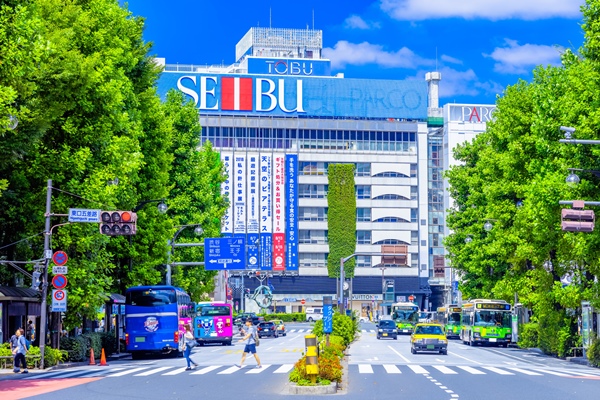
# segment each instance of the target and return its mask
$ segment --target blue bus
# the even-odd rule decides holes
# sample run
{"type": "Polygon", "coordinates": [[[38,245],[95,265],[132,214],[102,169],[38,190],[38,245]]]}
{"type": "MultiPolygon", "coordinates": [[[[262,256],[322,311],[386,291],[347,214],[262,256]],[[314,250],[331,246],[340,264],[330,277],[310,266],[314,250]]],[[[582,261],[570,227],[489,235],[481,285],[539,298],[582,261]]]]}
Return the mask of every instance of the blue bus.
{"type": "Polygon", "coordinates": [[[125,319],[125,334],[126,350],[132,354],[132,358],[137,359],[144,353],[156,353],[181,355],[183,347],[184,324],[191,324],[195,309],[189,295],[182,289],[171,286],[139,286],[128,288],[126,292],[125,319]]]}

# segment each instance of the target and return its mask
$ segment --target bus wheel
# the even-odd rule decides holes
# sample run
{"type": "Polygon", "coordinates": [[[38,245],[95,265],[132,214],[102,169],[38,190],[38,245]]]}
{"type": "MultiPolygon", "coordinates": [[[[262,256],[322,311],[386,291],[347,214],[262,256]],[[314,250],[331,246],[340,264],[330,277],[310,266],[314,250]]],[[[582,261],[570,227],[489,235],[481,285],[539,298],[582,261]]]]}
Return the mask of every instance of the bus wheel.
{"type": "Polygon", "coordinates": [[[140,360],[142,357],[142,353],[140,352],[131,352],[132,360],[140,360]]]}
{"type": "Polygon", "coordinates": [[[225,342],[225,345],[230,346],[232,345],[232,341],[229,341],[225,342]]]}

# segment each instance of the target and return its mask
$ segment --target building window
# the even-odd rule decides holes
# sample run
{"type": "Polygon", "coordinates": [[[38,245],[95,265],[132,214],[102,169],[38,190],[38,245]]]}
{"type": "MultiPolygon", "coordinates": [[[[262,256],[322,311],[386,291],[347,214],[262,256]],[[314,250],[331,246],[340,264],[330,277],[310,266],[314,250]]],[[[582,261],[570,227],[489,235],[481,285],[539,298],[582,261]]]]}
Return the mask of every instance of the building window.
{"type": "Polygon", "coordinates": [[[411,164],[410,167],[410,176],[413,177],[417,177],[417,164],[411,164]]]}
{"type": "Polygon", "coordinates": [[[411,190],[410,199],[413,200],[418,200],[418,187],[416,186],[411,186],[411,190]]]}
{"type": "Polygon", "coordinates": [[[370,199],[371,197],[371,187],[366,185],[356,185],[356,193],[357,199],[370,199]]]}
{"type": "Polygon", "coordinates": [[[299,259],[300,267],[327,267],[327,258],[328,254],[324,253],[299,253],[299,259]]]}
{"type": "Polygon", "coordinates": [[[371,220],[371,209],[369,208],[357,208],[357,222],[370,222],[371,220]]]}
{"type": "Polygon", "coordinates": [[[396,217],[384,217],[373,221],[375,223],[408,223],[409,221],[396,217]]]}
{"type": "Polygon", "coordinates": [[[384,172],[374,175],[374,177],[384,177],[401,178],[405,178],[409,177],[405,175],[397,172],[384,172]]]}
{"type": "Polygon", "coordinates": [[[319,185],[299,184],[299,191],[298,198],[326,198],[328,189],[328,185],[319,185]]]}
{"type": "Polygon", "coordinates": [[[371,244],[371,231],[369,231],[357,230],[356,232],[357,244],[371,244]]]}
{"type": "Polygon", "coordinates": [[[418,245],[418,231],[411,231],[411,245],[418,245]]]}
{"type": "Polygon", "coordinates": [[[372,265],[371,256],[356,256],[355,261],[355,266],[361,268],[370,268],[372,265]]]}
{"type": "Polygon", "coordinates": [[[356,163],[355,172],[355,176],[370,176],[371,172],[371,164],[369,163],[356,163]]]}
{"type": "Polygon", "coordinates": [[[374,245],[399,245],[408,244],[404,242],[396,239],[384,239],[386,240],[382,240],[375,243],[372,244],[374,245]]]}
{"type": "Polygon", "coordinates": [[[300,244],[327,244],[328,242],[327,235],[328,231],[322,230],[299,230],[298,240],[300,244]]]}
{"type": "Polygon", "coordinates": [[[299,170],[301,171],[301,175],[327,175],[328,163],[326,162],[299,162],[299,170]]]}
{"type": "Polygon", "coordinates": [[[417,223],[418,221],[418,209],[412,208],[411,211],[411,223],[417,223]]]}
{"type": "Polygon", "coordinates": [[[299,207],[299,221],[327,221],[327,213],[328,209],[320,207],[299,207]]]}
{"type": "Polygon", "coordinates": [[[399,195],[395,194],[385,194],[383,195],[378,196],[374,198],[372,199],[374,200],[408,200],[408,199],[399,195]]]}

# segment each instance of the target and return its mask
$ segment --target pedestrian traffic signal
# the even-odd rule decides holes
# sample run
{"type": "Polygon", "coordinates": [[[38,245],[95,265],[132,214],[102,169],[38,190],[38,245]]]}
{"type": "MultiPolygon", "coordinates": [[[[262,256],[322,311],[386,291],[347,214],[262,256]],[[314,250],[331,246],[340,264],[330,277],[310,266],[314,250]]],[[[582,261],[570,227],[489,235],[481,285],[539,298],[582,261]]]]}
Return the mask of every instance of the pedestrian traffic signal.
{"type": "Polygon", "coordinates": [[[136,234],[136,228],[137,214],[130,211],[103,211],[101,214],[100,233],[111,236],[128,235],[132,235],[136,234]]]}
{"type": "Polygon", "coordinates": [[[561,212],[562,219],[561,226],[563,231],[580,232],[592,232],[594,229],[595,215],[593,210],[573,209],[562,209],[561,212]]]}
{"type": "Polygon", "coordinates": [[[37,290],[38,290],[41,283],[40,276],[41,278],[41,272],[39,271],[33,271],[32,274],[32,283],[31,288],[37,290]]]}

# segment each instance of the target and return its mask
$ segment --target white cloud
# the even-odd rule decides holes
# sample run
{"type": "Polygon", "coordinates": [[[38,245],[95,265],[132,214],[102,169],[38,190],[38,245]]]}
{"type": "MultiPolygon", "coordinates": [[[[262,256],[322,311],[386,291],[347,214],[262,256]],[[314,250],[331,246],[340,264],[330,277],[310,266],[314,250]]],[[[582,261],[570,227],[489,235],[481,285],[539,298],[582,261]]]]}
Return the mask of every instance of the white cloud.
{"type": "Polygon", "coordinates": [[[357,44],[342,40],[337,42],[333,48],[323,48],[323,57],[330,59],[332,68],[342,68],[346,65],[357,65],[376,64],[382,67],[409,68],[413,68],[424,65],[433,65],[434,61],[421,58],[408,48],[404,47],[394,52],[385,51],[382,46],[365,42],[357,44]]]}
{"type": "Polygon", "coordinates": [[[394,19],[412,21],[419,20],[453,18],[498,20],[509,19],[536,20],[551,18],[581,18],[580,6],[584,4],[586,0],[453,0],[380,0],[380,8],[394,19]]]}
{"type": "Polygon", "coordinates": [[[491,54],[484,54],[484,56],[489,57],[496,61],[494,68],[495,72],[510,74],[524,74],[530,72],[536,65],[560,65],[560,56],[564,49],[560,47],[549,46],[545,45],[528,44],[520,45],[515,40],[505,39],[507,47],[503,47],[495,48],[491,54]]]}
{"type": "Polygon", "coordinates": [[[347,28],[356,29],[367,30],[375,28],[376,29],[380,28],[380,24],[378,22],[366,21],[361,17],[357,15],[352,15],[345,20],[345,25],[347,28]]]}
{"type": "Polygon", "coordinates": [[[446,55],[442,55],[441,58],[441,60],[446,62],[454,64],[458,64],[462,65],[463,64],[462,60],[446,55]]]}

